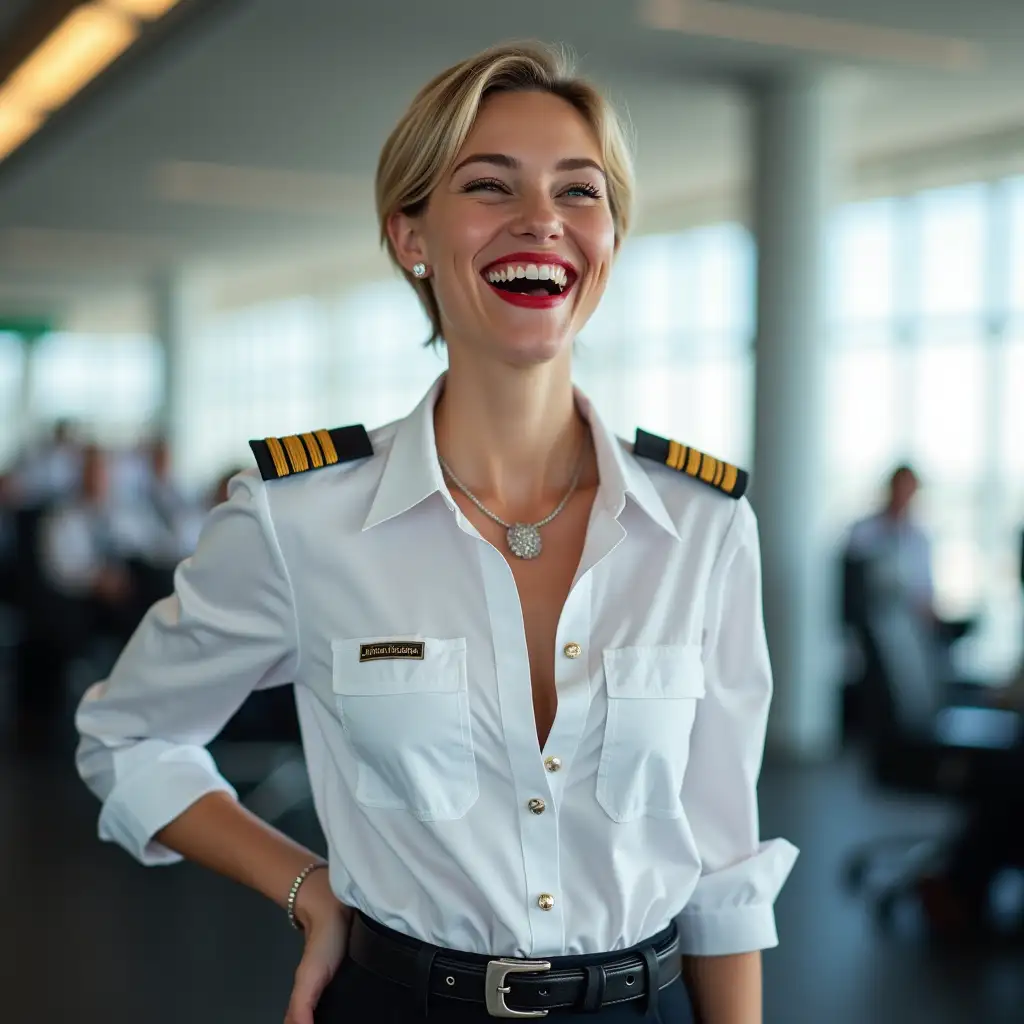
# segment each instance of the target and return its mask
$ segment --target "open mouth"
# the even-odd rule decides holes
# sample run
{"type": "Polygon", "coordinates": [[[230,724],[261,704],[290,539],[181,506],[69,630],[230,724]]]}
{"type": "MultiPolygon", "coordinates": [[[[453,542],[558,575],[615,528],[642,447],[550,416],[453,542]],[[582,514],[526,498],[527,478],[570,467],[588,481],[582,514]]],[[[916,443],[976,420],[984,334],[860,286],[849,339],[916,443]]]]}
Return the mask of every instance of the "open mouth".
{"type": "Polygon", "coordinates": [[[496,294],[515,305],[545,308],[558,304],[568,293],[577,280],[577,274],[572,268],[560,262],[531,262],[509,257],[488,266],[480,274],[496,294]]]}

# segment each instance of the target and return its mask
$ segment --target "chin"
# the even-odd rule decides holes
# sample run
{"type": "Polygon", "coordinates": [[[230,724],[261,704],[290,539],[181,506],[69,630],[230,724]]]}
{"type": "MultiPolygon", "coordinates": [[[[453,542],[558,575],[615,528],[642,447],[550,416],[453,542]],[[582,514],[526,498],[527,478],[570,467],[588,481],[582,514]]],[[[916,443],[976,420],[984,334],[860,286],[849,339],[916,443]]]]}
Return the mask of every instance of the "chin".
{"type": "Polygon", "coordinates": [[[496,337],[497,347],[505,362],[518,367],[527,367],[546,364],[555,361],[571,349],[572,343],[570,335],[562,330],[557,331],[506,334],[496,337]]]}

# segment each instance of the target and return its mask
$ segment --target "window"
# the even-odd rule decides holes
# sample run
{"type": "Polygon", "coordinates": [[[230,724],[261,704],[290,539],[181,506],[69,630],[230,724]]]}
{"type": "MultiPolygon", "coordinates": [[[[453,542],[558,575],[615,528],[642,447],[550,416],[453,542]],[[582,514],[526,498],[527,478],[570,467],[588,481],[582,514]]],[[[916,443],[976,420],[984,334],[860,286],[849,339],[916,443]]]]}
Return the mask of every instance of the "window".
{"type": "Polygon", "coordinates": [[[204,487],[234,465],[251,465],[248,439],[306,431],[321,426],[330,367],[325,350],[322,311],[314,300],[299,298],[221,314],[211,319],[183,353],[182,421],[177,462],[182,475],[191,486],[204,487]]]}
{"type": "Polygon", "coordinates": [[[23,357],[24,347],[20,336],[0,332],[0,473],[6,468],[14,458],[22,439],[21,434],[24,411],[22,407],[22,380],[24,361],[23,357]]]}
{"type": "Polygon", "coordinates": [[[642,237],[625,243],[600,306],[582,333],[576,361],[577,379],[611,429],[630,440],[638,427],[676,438],[730,460],[747,464],[751,455],[752,397],[752,355],[749,342],[753,319],[753,248],[748,231],[736,224],[720,224],[675,235],[642,237]]]}
{"type": "MultiPolygon", "coordinates": [[[[1006,483],[1024,499],[1024,327],[1017,330],[1007,343],[1002,353],[999,376],[1002,387],[1002,394],[999,407],[1002,414],[997,443],[999,462],[1005,469],[1006,483]]],[[[1019,513],[1024,520],[1024,500],[1019,513]]]]}
{"type": "Polygon", "coordinates": [[[980,312],[983,307],[986,263],[985,186],[969,185],[956,188],[924,192],[917,199],[919,232],[915,254],[920,261],[920,287],[917,307],[924,316],[931,316],[980,312]]]}
{"type": "Polygon", "coordinates": [[[31,383],[29,402],[35,419],[46,421],[68,418],[80,421],[99,443],[114,445],[130,442],[150,428],[159,412],[163,387],[163,366],[159,345],[150,337],[126,336],[105,336],[59,333],[46,336],[34,344],[31,350],[31,383]]]}
{"type": "Polygon", "coordinates": [[[1014,327],[1002,304],[1006,221],[1003,195],[1010,204],[1011,303],[1024,313],[1024,178],[997,190],[985,182],[845,207],[837,217],[832,268],[832,345],[829,358],[828,481],[829,521],[837,532],[875,505],[890,469],[899,461],[910,460],[924,477],[918,512],[933,538],[937,603],[950,616],[980,612],[985,622],[967,668],[989,678],[1007,671],[1020,650],[1019,582],[1011,582],[1019,526],[1024,514],[1024,325],[1014,327]]]}
{"type": "Polygon", "coordinates": [[[841,209],[835,219],[834,243],[829,249],[829,266],[830,290],[836,320],[845,325],[862,321],[891,319],[895,313],[896,255],[896,201],[886,199],[865,203],[852,204],[841,209]]]}
{"type": "Polygon", "coordinates": [[[394,280],[365,285],[335,302],[302,297],[224,313],[212,318],[185,354],[185,397],[189,410],[184,418],[179,465],[183,476],[191,486],[202,487],[233,466],[253,463],[247,440],[363,422],[369,430],[409,412],[444,366],[443,355],[422,346],[429,332],[427,321],[407,284],[394,280]]]}
{"type": "Polygon", "coordinates": [[[987,391],[985,375],[985,346],[982,338],[977,335],[959,341],[934,344],[922,344],[915,356],[913,405],[916,411],[909,448],[927,480],[956,482],[962,489],[976,486],[982,482],[987,466],[982,455],[986,446],[983,410],[987,391]]]}
{"type": "Polygon", "coordinates": [[[1018,177],[1007,183],[1010,214],[1009,219],[1011,236],[1010,241],[1010,301],[1012,308],[1019,312],[1024,312],[1024,177],[1018,177]]]}

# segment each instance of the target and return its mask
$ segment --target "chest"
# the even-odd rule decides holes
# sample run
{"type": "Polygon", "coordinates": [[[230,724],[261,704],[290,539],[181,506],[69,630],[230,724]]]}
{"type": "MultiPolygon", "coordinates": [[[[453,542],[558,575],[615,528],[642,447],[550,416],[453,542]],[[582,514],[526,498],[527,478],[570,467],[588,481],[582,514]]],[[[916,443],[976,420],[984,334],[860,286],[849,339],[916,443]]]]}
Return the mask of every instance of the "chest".
{"type": "Polygon", "coordinates": [[[555,678],[556,640],[560,619],[582,561],[596,488],[581,488],[557,517],[539,530],[542,544],[541,555],[532,559],[520,558],[510,550],[506,528],[485,515],[462,495],[456,497],[463,513],[482,537],[501,553],[511,573],[519,601],[529,663],[530,680],[538,738],[542,747],[551,729],[558,702],[555,678]]]}
{"type": "Polygon", "coordinates": [[[363,673],[377,678],[389,663],[397,679],[377,682],[387,692],[400,693],[399,679],[409,675],[409,689],[445,686],[431,681],[432,661],[381,663],[374,669],[359,664],[358,643],[384,640],[446,640],[462,639],[465,649],[464,685],[473,693],[475,713],[495,728],[510,706],[508,694],[537,694],[552,712],[556,685],[563,698],[577,688],[588,701],[603,668],[603,649],[700,641],[706,576],[713,547],[683,544],[636,516],[621,522],[594,502],[594,494],[581,492],[554,521],[540,529],[544,550],[538,559],[522,560],[510,554],[502,526],[466,511],[461,525],[440,499],[369,529],[338,530],[325,520],[280,530],[282,552],[294,586],[295,619],[301,656],[297,683],[310,688],[329,707],[332,688],[358,687],[363,673]],[[583,648],[577,657],[564,654],[569,643],[583,648]]]}

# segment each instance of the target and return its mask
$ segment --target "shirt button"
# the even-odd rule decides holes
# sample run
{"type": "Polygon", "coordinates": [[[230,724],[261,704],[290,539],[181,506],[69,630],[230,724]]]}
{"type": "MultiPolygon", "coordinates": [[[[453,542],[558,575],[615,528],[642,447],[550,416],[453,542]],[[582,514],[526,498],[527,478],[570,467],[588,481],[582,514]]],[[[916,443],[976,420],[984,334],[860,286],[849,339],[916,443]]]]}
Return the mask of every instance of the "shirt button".
{"type": "Polygon", "coordinates": [[[551,895],[546,893],[540,895],[537,902],[540,909],[546,911],[550,911],[554,906],[554,897],[551,895]]]}
{"type": "Polygon", "coordinates": [[[556,756],[550,756],[546,758],[544,762],[546,770],[551,774],[560,770],[562,766],[562,762],[560,758],[556,756]]]}
{"type": "Polygon", "coordinates": [[[581,646],[575,642],[566,643],[563,649],[563,652],[566,657],[572,659],[579,657],[582,652],[581,646]]]}
{"type": "Polygon", "coordinates": [[[529,801],[527,806],[534,815],[539,815],[545,812],[546,806],[545,801],[540,798],[534,798],[529,801]]]}

